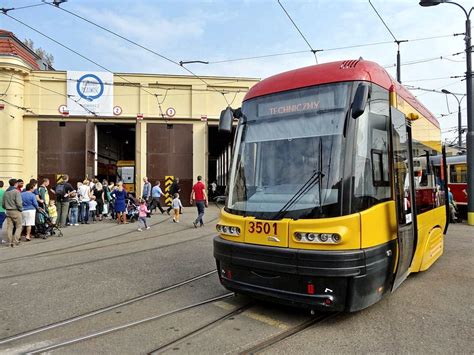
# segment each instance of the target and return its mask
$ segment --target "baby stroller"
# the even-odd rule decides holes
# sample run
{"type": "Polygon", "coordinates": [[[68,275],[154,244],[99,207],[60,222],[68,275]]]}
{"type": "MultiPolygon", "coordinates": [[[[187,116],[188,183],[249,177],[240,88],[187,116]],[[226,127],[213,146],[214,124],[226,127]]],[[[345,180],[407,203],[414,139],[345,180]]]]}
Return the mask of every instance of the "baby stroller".
{"type": "Polygon", "coordinates": [[[35,227],[36,237],[44,239],[48,238],[50,236],[56,235],[62,238],[63,234],[59,227],[52,223],[52,219],[49,216],[44,209],[38,207],[35,219],[35,227]]]}
{"type": "Polygon", "coordinates": [[[126,208],[127,218],[130,222],[134,222],[138,220],[139,212],[139,208],[137,203],[135,199],[134,198],[129,196],[126,200],[126,208]]]}

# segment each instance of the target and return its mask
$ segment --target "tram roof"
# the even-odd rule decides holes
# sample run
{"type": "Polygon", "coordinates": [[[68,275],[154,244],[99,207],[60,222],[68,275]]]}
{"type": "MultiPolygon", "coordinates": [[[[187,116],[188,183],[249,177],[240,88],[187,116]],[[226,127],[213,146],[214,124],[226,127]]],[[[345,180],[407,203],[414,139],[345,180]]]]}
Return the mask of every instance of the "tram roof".
{"type": "Polygon", "coordinates": [[[439,127],[439,123],[432,113],[405,88],[390,76],[386,70],[378,64],[374,62],[363,60],[346,60],[310,66],[285,72],[275,75],[263,80],[252,87],[245,96],[244,101],[254,98],[274,93],[322,84],[350,81],[365,81],[372,82],[384,88],[395,92],[437,127],[439,127]]]}
{"type": "MultiPolygon", "coordinates": [[[[446,156],[446,162],[448,165],[455,164],[461,164],[466,163],[467,159],[465,154],[463,155],[446,156]]],[[[433,161],[434,164],[440,164],[440,161],[442,157],[439,155],[429,158],[433,161]]]]}

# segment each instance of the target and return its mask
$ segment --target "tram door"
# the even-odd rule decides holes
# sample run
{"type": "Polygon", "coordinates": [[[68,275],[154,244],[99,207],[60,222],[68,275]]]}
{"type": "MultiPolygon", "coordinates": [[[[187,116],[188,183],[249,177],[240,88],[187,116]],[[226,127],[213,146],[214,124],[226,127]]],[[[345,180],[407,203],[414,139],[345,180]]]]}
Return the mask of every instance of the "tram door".
{"type": "Polygon", "coordinates": [[[392,287],[392,291],[399,287],[402,282],[407,278],[414,253],[415,247],[416,216],[414,210],[413,169],[413,165],[412,152],[410,140],[411,132],[411,127],[407,125],[405,115],[398,110],[392,107],[391,112],[392,131],[391,133],[393,157],[393,165],[394,187],[395,198],[398,226],[397,230],[398,238],[398,261],[395,276],[392,287]]]}

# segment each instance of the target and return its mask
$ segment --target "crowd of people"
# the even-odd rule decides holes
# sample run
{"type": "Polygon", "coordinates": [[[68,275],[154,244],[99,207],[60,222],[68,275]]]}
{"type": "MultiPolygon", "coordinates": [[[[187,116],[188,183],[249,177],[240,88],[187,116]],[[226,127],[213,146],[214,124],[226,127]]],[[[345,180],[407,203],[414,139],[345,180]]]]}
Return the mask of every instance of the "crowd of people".
{"type": "MultiPolygon", "coordinates": [[[[164,194],[158,181],[152,186],[145,176],[141,199],[137,199],[128,193],[121,182],[115,183],[105,180],[101,182],[97,179],[85,179],[74,187],[70,184],[68,175],[63,175],[61,180],[54,188],[50,188],[50,182],[48,178],[44,178],[39,182],[35,179],[31,179],[25,187],[22,179],[10,179],[8,188],[4,190],[4,182],[0,180],[0,229],[5,221],[9,245],[13,247],[20,244],[23,230],[25,241],[30,241],[35,232],[38,237],[38,231],[33,232],[35,225],[38,230],[38,223],[45,220],[50,222],[55,228],[62,228],[92,223],[106,219],[116,220],[120,224],[127,224],[130,215],[139,222],[139,231],[150,228],[147,219],[157,209],[163,214],[173,212],[173,222],[179,224],[183,206],[179,194],[180,190],[179,177],[175,179],[169,189],[172,199],[171,205],[165,211],[160,200],[164,194]],[[134,207],[131,215],[130,206],[134,207]]],[[[204,208],[208,206],[208,199],[205,186],[202,182],[202,177],[198,176],[197,183],[193,186],[189,204],[196,204],[198,215],[193,225],[196,229],[198,225],[203,226],[204,208]]],[[[47,234],[41,234],[44,238],[47,234]]]]}

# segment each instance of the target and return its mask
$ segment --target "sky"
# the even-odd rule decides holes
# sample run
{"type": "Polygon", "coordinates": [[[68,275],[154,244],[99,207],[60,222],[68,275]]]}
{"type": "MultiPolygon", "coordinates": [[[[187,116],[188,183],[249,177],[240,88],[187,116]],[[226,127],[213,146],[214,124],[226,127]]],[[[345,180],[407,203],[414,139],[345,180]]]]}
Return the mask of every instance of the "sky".
{"type": "MultiPolygon", "coordinates": [[[[174,61],[203,60],[210,64],[189,64],[188,68],[198,75],[237,76],[263,78],[285,71],[316,64],[316,60],[310,48],[317,50],[317,62],[322,63],[338,60],[362,58],[380,63],[394,78],[397,48],[393,38],[367,0],[279,0],[309,43],[307,44],[276,0],[68,0],[61,7],[120,34],[174,61]],[[263,58],[242,59],[259,56],[268,56],[263,58]]],[[[433,7],[420,7],[417,0],[370,0],[397,40],[409,40],[400,44],[401,60],[401,78],[404,85],[427,90],[448,90],[461,96],[466,93],[466,84],[462,77],[466,72],[464,35],[465,27],[465,14],[455,5],[443,4],[433,7]]],[[[183,68],[133,45],[48,4],[24,9],[13,10],[7,13],[114,72],[125,73],[188,74],[183,68]]],[[[13,32],[21,40],[28,38],[54,56],[54,68],[60,70],[103,71],[102,69],[10,18],[0,14],[0,28],[13,32]]],[[[439,119],[444,139],[450,142],[457,137],[457,100],[451,95],[413,89],[412,93],[439,119]]],[[[41,4],[43,0],[0,0],[0,8],[17,8],[30,5],[41,4]]],[[[461,102],[462,126],[466,127],[466,98],[461,102]]],[[[467,9],[473,6],[472,0],[456,1],[467,9]]]]}

